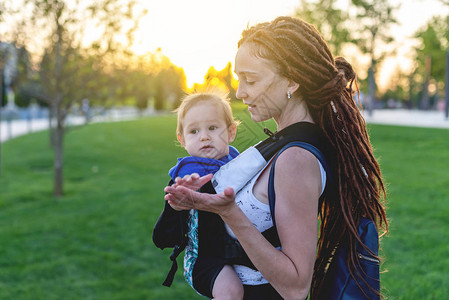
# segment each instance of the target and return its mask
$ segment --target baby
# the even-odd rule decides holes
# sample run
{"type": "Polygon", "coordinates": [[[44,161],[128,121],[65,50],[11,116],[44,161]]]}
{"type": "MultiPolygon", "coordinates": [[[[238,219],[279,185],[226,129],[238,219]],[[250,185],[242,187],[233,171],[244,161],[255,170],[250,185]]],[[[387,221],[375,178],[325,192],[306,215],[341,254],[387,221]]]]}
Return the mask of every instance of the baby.
{"type": "MultiPolygon", "coordinates": [[[[196,173],[202,176],[216,172],[222,166],[238,155],[238,151],[233,147],[228,145],[235,139],[237,124],[233,117],[227,94],[210,90],[208,91],[191,94],[185,97],[177,111],[177,139],[186,150],[190,156],[178,159],[178,163],[168,172],[172,179],[196,173]]],[[[198,243],[199,237],[198,233],[209,226],[209,217],[202,218],[196,210],[190,210],[188,220],[188,242],[184,256],[184,274],[187,281],[199,294],[216,299],[243,299],[243,286],[232,266],[226,265],[221,261],[216,261],[209,259],[199,259],[198,254],[202,252],[201,243],[198,243]]]]}

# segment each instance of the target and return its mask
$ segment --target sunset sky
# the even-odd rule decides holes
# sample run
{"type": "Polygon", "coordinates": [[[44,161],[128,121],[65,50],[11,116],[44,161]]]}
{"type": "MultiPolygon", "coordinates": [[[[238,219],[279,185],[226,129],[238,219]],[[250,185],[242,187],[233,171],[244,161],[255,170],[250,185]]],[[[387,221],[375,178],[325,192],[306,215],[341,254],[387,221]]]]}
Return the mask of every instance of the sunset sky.
{"type": "MultiPolygon", "coordinates": [[[[292,15],[300,0],[230,0],[226,1],[206,0],[192,0],[188,1],[172,0],[164,1],[141,1],[149,12],[142,21],[136,37],[134,51],[142,54],[149,51],[154,51],[158,48],[162,48],[162,53],[169,57],[173,63],[183,68],[186,74],[189,87],[195,82],[201,82],[211,64],[217,69],[223,69],[229,60],[233,63],[237,42],[243,29],[258,22],[271,20],[280,15],[292,15]]],[[[449,15],[449,9],[440,4],[438,0],[390,0],[394,3],[403,3],[397,15],[400,24],[391,28],[398,45],[398,57],[389,61],[390,69],[399,64],[405,69],[409,63],[407,57],[412,42],[408,39],[418,29],[425,24],[428,19],[435,15],[449,15]]],[[[388,74],[391,70],[385,69],[379,84],[382,85],[388,78],[388,74]]]]}

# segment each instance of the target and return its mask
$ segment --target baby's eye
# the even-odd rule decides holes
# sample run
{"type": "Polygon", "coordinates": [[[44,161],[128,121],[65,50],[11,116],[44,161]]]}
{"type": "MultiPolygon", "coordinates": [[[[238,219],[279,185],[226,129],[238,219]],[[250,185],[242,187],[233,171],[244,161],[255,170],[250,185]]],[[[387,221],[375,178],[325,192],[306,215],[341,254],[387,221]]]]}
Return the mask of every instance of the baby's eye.
{"type": "Polygon", "coordinates": [[[217,128],[217,126],[213,125],[209,127],[209,130],[216,130],[217,128]]]}
{"type": "Polygon", "coordinates": [[[246,84],[250,85],[254,85],[255,83],[255,81],[250,81],[246,80],[246,84]]]}
{"type": "Polygon", "coordinates": [[[194,129],[190,130],[191,135],[192,134],[195,134],[199,132],[197,129],[194,129]]]}

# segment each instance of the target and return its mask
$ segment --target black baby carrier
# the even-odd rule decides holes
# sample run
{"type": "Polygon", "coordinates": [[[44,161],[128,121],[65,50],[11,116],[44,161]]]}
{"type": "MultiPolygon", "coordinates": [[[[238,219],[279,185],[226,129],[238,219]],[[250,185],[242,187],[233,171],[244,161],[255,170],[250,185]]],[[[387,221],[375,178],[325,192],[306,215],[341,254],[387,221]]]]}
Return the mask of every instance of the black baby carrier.
{"type": "MultiPolygon", "coordinates": [[[[263,141],[243,152],[236,158],[227,164],[221,167],[212,180],[200,189],[201,192],[214,193],[219,193],[229,186],[233,187],[236,193],[263,168],[273,156],[278,155],[288,147],[296,146],[304,148],[316,156],[326,171],[327,181],[324,195],[333,189],[331,182],[334,157],[334,153],[326,138],[319,127],[311,123],[305,122],[298,122],[276,133],[265,130],[269,137],[263,141]]],[[[224,265],[244,265],[256,269],[237,240],[231,238],[227,233],[222,220],[218,215],[206,212],[198,211],[198,255],[191,276],[192,287],[199,293],[208,297],[212,297],[212,287],[216,277],[224,265]]],[[[329,269],[330,273],[327,280],[329,291],[325,299],[365,299],[357,297],[363,294],[361,290],[377,299],[364,283],[367,282],[379,291],[379,264],[372,267],[374,258],[368,252],[361,250],[360,254],[371,259],[367,268],[362,259],[359,273],[362,278],[354,278],[350,276],[346,264],[347,251],[343,244],[337,251],[329,269]]],[[[166,203],[164,209],[153,230],[153,241],[159,249],[174,248],[170,258],[172,266],[163,285],[170,286],[177,268],[176,258],[184,249],[189,241],[187,236],[189,215],[189,211],[175,211],[166,203]]],[[[377,231],[372,221],[363,219],[358,231],[363,241],[377,256],[378,246],[378,240],[377,231]]],[[[273,182],[275,158],[270,172],[269,195],[270,208],[274,226],[275,195],[273,182]]],[[[281,246],[275,226],[262,233],[273,246],[277,247],[281,246]]]]}

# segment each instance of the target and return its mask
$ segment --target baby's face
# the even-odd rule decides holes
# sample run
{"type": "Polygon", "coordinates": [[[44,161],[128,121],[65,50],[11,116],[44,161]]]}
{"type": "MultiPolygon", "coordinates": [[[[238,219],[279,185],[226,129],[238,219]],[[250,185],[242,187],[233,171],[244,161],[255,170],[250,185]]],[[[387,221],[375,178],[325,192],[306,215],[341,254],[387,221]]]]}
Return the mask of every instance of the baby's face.
{"type": "Polygon", "coordinates": [[[185,115],[183,121],[183,132],[182,136],[178,136],[178,140],[191,156],[219,159],[229,154],[229,144],[234,138],[231,129],[227,127],[225,119],[225,113],[216,105],[209,103],[206,101],[201,101],[188,110],[185,115]]]}

